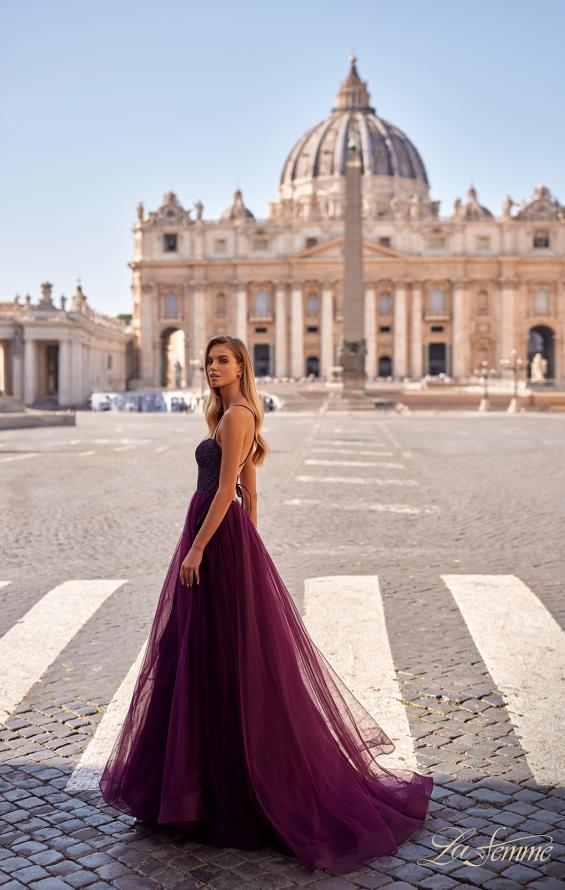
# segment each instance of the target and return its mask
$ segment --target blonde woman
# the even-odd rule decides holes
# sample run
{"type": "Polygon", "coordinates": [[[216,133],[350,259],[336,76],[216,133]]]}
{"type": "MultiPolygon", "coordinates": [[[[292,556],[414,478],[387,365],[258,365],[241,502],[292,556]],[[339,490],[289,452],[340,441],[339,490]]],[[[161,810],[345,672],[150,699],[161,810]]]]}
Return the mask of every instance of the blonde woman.
{"type": "Polygon", "coordinates": [[[390,855],[425,822],[433,779],[410,770],[386,768],[375,759],[394,750],[394,744],[344,684],[311,639],[297,609],[257,530],[256,468],[264,462],[270,450],[262,435],[263,411],[248,350],[239,337],[215,336],[206,344],[205,365],[210,388],[205,414],[210,435],[195,447],[198,479],[158,602],[145,656],[124,723],[99,782],[105,801],[140,820],[176,826],[196,841],[222,847],[254,849],[268,846],[298,857],[309,872],[319,867],[339,875],[380,857],[390,855]]]}

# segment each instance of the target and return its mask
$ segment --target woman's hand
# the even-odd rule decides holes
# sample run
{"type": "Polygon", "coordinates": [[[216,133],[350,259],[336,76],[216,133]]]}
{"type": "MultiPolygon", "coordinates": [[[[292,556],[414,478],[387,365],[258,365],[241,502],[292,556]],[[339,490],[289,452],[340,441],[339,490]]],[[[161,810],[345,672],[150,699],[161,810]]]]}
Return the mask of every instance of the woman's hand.
{"type": "Polygon", "coordinates": [[[180,579],[182,584],[186,586],[192,586],[195,577],[196,583],[200,584],[199,573],[199,567],[202,559],[203,551],[201,547],[193,544],[181,565],[180,572],[180,579]]]}

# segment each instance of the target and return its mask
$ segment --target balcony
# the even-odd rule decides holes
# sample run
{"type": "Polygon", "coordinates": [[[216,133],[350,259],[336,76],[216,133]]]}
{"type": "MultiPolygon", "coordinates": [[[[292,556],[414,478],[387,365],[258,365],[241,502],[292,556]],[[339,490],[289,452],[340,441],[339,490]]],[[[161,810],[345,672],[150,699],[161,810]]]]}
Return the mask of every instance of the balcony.
{"type": "Polygon", "coordinates": [[[273,312],[262,313],[258,313],[254,311],[250,311],[247,315],[248,322],[253,323],[269,323],[273,321],[273,312]]]}

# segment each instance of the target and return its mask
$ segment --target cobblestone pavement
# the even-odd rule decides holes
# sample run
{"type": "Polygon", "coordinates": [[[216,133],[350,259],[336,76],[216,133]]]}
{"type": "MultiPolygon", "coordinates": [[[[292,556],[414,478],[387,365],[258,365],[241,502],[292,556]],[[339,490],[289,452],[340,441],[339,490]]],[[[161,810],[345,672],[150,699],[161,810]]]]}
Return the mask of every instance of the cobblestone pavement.
{"type": "MultiPolygon", "coordinates": [[[[149,829],[107,806],[96,787],[75,792],[65,788],[148,634],[157,597],[196,482],[195,445],[207,434],[202,417],[78,413],[76,427],[7,431],[0,435],[0,504],[3,523],[0,600],[0,696],[5,718],[0,726],[0,888],[122,888],[286,888],[412,887],[446,889],[467,884],[494,890],[565,886],[565,809],[563,731],[563,629],[565,621],[564,480],[565,417],[546,415],[342,415],[322,412],[266,415],[264,431],[273,453],[259,473],[259,531],[300,610],[309,610],[307,579],[325,579],[329,589],[353,577],[367,582],[367,604],[379,595],[388,643],[374,659],[375,670],[389,658],[417,768],[434,776],[435,786],[428,821],[393,857],[378,859],[350,875],[335,877],[322,870],[310,874],[292,857],[269,851],[223,850],[186,841],[178,831],[149,829]],[[39,620],[41,606],[71,583],[84,587],[93,603],[72,629],[60,629],[59,649],[51,653],[38,644],[29,678],[18,675],[8,657],[11,634],[39,620]],[[545,863],[479,855],[497,829],[496,841],[516,842],[529,834],[550,837],[551,847],[545,863]],[[484,620],[484,595],[494,604],[515,603],[498,637],[484,620]],[[469,850],[451,857],[436,847],[459,837],[469,850]],[[540,666],[528,673],[532,657],[540,666]]],[[[39,643],[58,636],[42,623],[39,643]]],[[[362,653],[353,653],[352,678],[362,653]]]]}

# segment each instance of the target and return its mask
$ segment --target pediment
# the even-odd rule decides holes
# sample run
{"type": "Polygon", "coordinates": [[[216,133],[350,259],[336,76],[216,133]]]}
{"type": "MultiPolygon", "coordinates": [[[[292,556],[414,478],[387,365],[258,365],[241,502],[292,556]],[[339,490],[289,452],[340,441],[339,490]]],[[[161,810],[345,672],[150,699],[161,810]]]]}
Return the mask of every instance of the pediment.
{"type": "MultiPolygon", "coordinates": [[[[338,237],[305,249],[293,255],[292,259],[314,259],[343,260],[343,252],[344,236],[338,237]]],[[[392,248],[367,239],[363,239],[363,249],[364,259],[368,260],[380,258],[387,259],[405,258],[405,254],[392,248]]]]}

